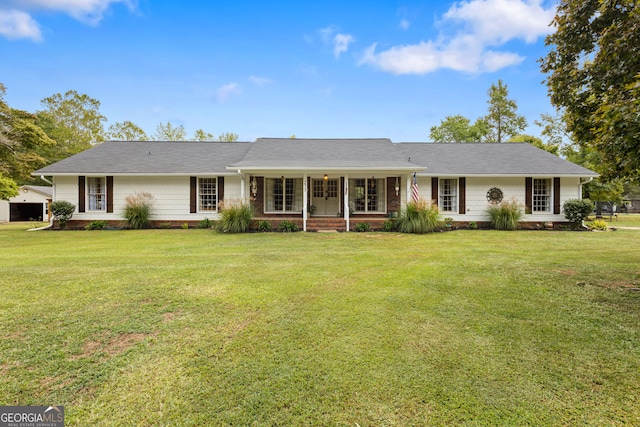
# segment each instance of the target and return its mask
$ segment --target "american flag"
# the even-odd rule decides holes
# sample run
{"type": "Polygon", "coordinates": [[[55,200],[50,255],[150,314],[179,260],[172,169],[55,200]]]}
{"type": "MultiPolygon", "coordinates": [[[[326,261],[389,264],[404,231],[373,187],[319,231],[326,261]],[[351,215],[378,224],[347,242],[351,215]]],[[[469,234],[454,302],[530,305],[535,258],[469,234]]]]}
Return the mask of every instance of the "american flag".
{"type": "Polygon", "coordinates": [[[414,172],[412,184],[412,198],[414,202],[418,202],[420,197],[419,195],[419,191],[417,181],[416,173],[414,172]]]}

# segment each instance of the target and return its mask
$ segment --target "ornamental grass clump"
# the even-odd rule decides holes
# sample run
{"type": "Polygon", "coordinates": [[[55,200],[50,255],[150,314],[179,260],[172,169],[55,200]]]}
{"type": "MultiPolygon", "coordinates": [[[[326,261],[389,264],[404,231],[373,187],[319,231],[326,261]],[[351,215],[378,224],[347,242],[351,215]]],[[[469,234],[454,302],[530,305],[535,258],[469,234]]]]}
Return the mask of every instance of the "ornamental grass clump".
{"type": "Polygon", "coordinates": [[[524,215],[524,213],[521,207],[515,199],[508,201],[502,201],[502,203],[490,205],[487,210],[490,217],[491,226],[498,230],[508,230],[512,231],[517,229],[520,221],[524,215]]]}
{"type": "Polygon", "coordinates": [[[439,214],[437,206],[431,204],[423,200],[419,200],[421,201],[408,203],[398,218],[396,226],[397,230],[404,233],[422,234],[434,231],[438,227],[439,221],[439,214]]]}
{"type": "Polygon", "coordinates": [[[150,221],[150,213],[153,197],[150,193],[145,192],[141,193],[129,194],[125,199],[124,216],[128,226],[133,229],[140,229],[149,228],[151,224],[150,221]]]}
{"type": "Polygon", "coordinates": [[[235,201],[231,200],[220,203],[220,219],[216,222],[215,229],[216,231],[224,233],[242,233],[247,232],[253,217],[253,211],[249,204],[244,203],[241,201],[235,201]]]}

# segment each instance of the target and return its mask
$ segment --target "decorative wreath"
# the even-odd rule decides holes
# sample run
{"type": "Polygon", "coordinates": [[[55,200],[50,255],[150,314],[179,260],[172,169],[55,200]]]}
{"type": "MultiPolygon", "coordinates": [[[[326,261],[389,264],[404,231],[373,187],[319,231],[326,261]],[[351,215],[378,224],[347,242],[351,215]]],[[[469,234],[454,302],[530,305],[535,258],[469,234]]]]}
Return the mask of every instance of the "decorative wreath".
{"type": "Polygon", "coordinates": [[[486,197],[489,203],[493,204],[497,204],[501,202],[503,199],[503,194],[502,190],[496,187],[494,187],[488,190],[486,197]]]}

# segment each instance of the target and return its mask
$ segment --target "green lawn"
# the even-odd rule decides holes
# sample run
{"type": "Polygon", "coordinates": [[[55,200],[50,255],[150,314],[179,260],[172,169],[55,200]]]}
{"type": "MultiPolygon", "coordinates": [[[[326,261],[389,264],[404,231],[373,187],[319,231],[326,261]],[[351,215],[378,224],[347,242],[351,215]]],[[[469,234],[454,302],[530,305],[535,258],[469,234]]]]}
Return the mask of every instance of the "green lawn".
{"type": "MultiPolygon", "coordinates": [[[[610,227],[640,227],[640,214],[627,214],[621,213],[616,216],[610,216],[606,214],[603,214],[602,219],[606,221],[610,227]]],[[[596,219],[594,215],[593,215],[588,218],[592,220],[596,219]]]]}
{"type": "Polygon", "coordinates": [[[563,425],[640,425],[640,232],[629,229],[606,233],[533,231],[527,232],[459,231],[418,236],[386,233],[220,235],[204,230],[25,232],[26,226],[0,226],[0,405],[65,405],[66,426],[275,426],[563,425]]]}

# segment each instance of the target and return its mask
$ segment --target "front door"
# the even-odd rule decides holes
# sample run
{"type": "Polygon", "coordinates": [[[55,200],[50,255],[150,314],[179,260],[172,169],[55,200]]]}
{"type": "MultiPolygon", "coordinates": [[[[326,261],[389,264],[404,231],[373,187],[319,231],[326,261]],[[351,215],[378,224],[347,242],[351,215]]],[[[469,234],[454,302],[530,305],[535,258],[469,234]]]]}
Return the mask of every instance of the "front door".
{"type": "Polygon", "coordinates": [[[314,216],[338,216],[340,213],[339,186],[339,179],[312,179],[312,206],[316,209],[312,212],[314,216]]]}

